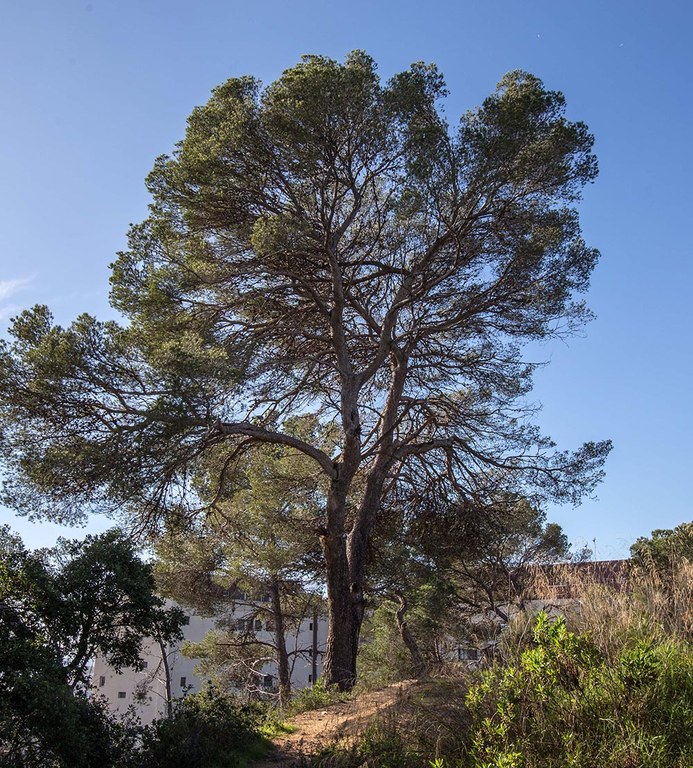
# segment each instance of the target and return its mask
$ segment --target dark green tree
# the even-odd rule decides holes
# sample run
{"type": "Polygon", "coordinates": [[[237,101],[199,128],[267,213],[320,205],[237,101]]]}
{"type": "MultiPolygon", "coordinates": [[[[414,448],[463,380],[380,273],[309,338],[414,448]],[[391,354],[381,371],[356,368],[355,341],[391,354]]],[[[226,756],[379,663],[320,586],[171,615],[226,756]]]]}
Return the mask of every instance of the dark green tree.
{"type": "Polygon", "coordinates": [[[421,541],[422,550],[439,578],[444,580],[448,587],[450,605],[463,614],[476,616],[490,611],[504,623],[509,621],[508,605],[514,605],[522,609],[527,593],[538,573],[537,567],[568,562],[571,558],[570,545],[559,524],[546,522],[546,514],[525,499],[503,494],[493,503],[481,508],[458,501],[445,509],[422,514],[415,521],[414,537],[421,541]],[[424,527],[428,535],[422,536],[424,527]]]}
{"type": "Polygon", "coordinates": [[[685,562],[693,562],[693,522],[682,524],[673,529],[658,529],[651,532],[651,537],[639,537],[630,549],[632,563],[638,567],[662,574],[671,574],[678,564],[685,562]]]}
{"type": "Polygon", "coordinates": [[[314,528],[324,552],[330,627],[325,664],[326,682],[351,686],[363,612],[367,546],[383,517],[381,500],[390,482],[411,483],[427,494],[446,484],[479,503],[504,488],[531,497],[575,502],[599,480],[608,443],[588,443],[573,454],[560,452],[534,427],[526,399],[534,367],[522,359],[523,343],[569,334],[590,316],[577,294],[585,291],[598,254],[583,243],[574,202],[597,173],[591,136],[583,123],[566,120],[564,97],[525,72],[509,73],[490,97],[450,129],[439,106],[447,91],[436,67],[419,63],[381,84],[372,58],[355,51],[342,63],[311,55],[264,90],[254,78],[234,78],[218,87],[207,104],[192,111],[185,137],[170,156],[159,157],[148,181],[153,198],[149,219],[131,229],[128,249],[113,265],[112,302],[128,319],[127,328],[82,317],[66,330],[52,325],[48,310],[38,308],[17,318],[0,358],[0,403],[4,452],[8,456],[6,501],[27,512],[71,516],[88,506],[129,505],[144,522],[154,525],[162,514],[213,505],[215,493],[195,487],[198,466],[210,450],[226,453],[216,482],[221,486],[239,455],[261,444],[285,445],[312,459],[325,484],[324,514],[314,528]],[[330,448],[292,432],[289,416],[310,412],[333,434],[330,448]]]}
{"type": "Polygon", "coordinates": [[[161,638],[165,643],[180,638],[185,617],[180,609],[165,607],[164,602],[156,593],[151,565],[142,561],[129,540],[117,529],[98,536],[89,536],[81,541],[63,541],[48,553],[47,561],[60,602],[60,611],[51,622],[46,622],[46,635],[63,660],[72,685],[88,685],[88,665],[98,652],[116,669],[128,666],[139,668],[142,643],[146,637],[161,638]]]}
{"type": "Polygon", "coordinates": [[[116,668],[139,665],[141,644],[145,636],[161,633],[166,639],[178,638],[182,612],[164,609],[163,602],[153,594],[154,584],[150,567],[138,558],[132,546],[118,530],[80,541],[63,541],[54,549],[32,553],[5,527],[0,530],[0,751],[13,766],[37,765],[92,766],[110,765],[126,735],[126,729],[111,721],[98,702],[86,698],[89,685],[88,664],[99,652],[116,668]]]}
{"type": "Polygon", "coordinates": [[[363,652],[360,657],[359,669],[365,669],[369,680],[390,682],[398,678],[424,677],[435,658],[436,637],[430,619],[436,614],[436,630],[448,622],[449,610],[440,611],[441,606],[438,599],[442,594],[447,601],[449,590],[443,586],[438,576],[436,564],[421,550],[417,532],[412,530],[412,523],[418,512],[418,505],[411,505],[406,499],[390,499],[382,524],[374,535],[370,545],[367,590],[370,596],[373,615],[367,623],[363,652]],[[401,661],[402,645],[407,649],[408,661],[403,665],[401,661]]]}

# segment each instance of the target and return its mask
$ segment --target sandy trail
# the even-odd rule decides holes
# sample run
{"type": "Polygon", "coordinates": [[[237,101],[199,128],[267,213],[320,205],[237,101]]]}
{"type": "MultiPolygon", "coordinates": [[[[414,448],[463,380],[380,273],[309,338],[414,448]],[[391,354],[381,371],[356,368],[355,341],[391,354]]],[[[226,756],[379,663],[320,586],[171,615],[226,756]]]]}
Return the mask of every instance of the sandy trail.
{"type": "Polygon", "coordinates": [[[276,750],[266,758],[255,764],[253,768],[275,768],[305,765],[304,758],[314,755],[327,746],[336,742],[348,742],[350,738],[364,730],[370,723],[374,715],[385,712],[407,693],[415,681],[403,681],[383,689],[367,693],[354,700],[333,704],[321,710],[309,711],[288,719],[287,723],[296,728],[294,732],[281,735],[272,740],[276,750]]]}

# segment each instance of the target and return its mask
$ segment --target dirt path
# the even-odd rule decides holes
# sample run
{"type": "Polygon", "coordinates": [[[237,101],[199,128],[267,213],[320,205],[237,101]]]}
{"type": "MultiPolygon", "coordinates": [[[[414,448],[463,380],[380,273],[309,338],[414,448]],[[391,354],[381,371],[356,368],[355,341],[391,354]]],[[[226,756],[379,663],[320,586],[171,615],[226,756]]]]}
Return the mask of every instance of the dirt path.
{"type": "Polygon", "coordinates": [[[279,736],[274,739],[275,751],[262,761],[255,764],[254,768],[275,768],[303,765],[303,758],[313,755],[329,745],[340,742],[346,742],[366,728],[376,713],[384,713],[400,699],[408,694],[415,681],[404,681],[383,689],[365,694],[356,699],[331,705],[322,710],[308,711],[286,721],[297,730],[293,732],[279,736]]]}

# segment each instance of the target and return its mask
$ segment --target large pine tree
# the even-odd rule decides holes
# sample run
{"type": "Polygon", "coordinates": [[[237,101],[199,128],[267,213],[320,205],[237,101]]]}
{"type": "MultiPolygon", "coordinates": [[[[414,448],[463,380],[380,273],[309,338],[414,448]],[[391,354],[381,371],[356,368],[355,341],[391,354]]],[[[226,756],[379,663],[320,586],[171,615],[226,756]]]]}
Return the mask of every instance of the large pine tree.
{"type": "Polygon", "coordinates": [[[19,508],[69,517],[85,507],[128,505],[142,522],[154,525],[163,514],[186,514],[214,503],[216,489],[199,481],[198,465],[209,450],[226,452],[215,483],[222,488],[238,456],[264,442],[287,446],[311,457],[327,488],[315,530],[324,551],[330,625],[325,670],[326,682],[350,687],[356,676],[356,651],[363,614],[368,544],[383,515],[381,500],[399,482],[433,495],[448,487],[479,504],[502,489],[529,497],[576,501],[598,481],[608,443],[588,443],[574,454],[560,453],[534,427],[526,398],[533,368],[522,360],[522,343],[569,334],[590,316],[576,295],[585,290],[598,254],[583,243],[574,204],[584,184],[597,175],[591,136],[583,123],[566,120],[564,98],[524,72],[509,73],[483,104],[450,129],[439,106],[447,91],[437,68],[417,63],[383,85],[369,56],[355,51],[342,63],[311,55],[264,90],[254,78],[231,78],[189,117],[186,135],[171,156],[160,156],[148,181],[153,198],[149,219],[131,229],[129,247],[113,264],[112,303],[128,318],[126,327],[82,317],[66,330],[52,326],[48,310],[38,308],[17,318],[14,343],[3,348],[0,375],[4,453],[9,457],[7,499],[19,508]],[[334,435],[330,447],[292,431],[289,416],[310,413],[334,435]]]}

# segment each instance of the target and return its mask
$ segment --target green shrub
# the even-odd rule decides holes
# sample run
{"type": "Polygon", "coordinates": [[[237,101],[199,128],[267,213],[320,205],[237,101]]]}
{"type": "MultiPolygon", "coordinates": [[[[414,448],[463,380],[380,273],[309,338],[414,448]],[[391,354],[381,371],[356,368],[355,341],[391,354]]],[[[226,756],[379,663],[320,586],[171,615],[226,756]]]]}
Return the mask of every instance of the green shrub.
{"type": "Polygon", "coordinates": [[[332,704],[342,701],[346,701],[350,698],[350,694],[344,692],[340,692],[335,686],[331,687],[325,686],[323,679],[319,678],[314,685],[300,690],[295,695],[284,711],[286,716],[290,716],[313,710],[324,708],[332,704]]]}
{"type": "Polygon", "coordinates": [[[481,681],[470,689],[466,702],[474,716],[471,756],[473,768],[592,768],[597,765],[608,765],[613,768],[689,768],[693,761],[690,726],[693,721],[693,655],[689,647],[670,641],[654,641],[642,638],[624,647],[614,661],[598,649],[588,633],[570,632],[562,618],[552,621],[543,613],[536,618],[531,645],[522,651],[518,664],[498,665],[484,673],[481,681]]]}
{"type": "Polygon", "coordinates": [[[260,755],[264,750],[264,745],[259,733],[260,722],[262,715],[255,707],[240,706],[230,697],[210,686],[201,692],[186,697],[178,703],[172,718],[159,720],[143,731],[140,764],[147,768],[240,768],[247,765],[249,759],[260,755]]]}
{"type": "MultiPolygon", "coordinates": [[[[566,616],[552,621],[546,614],[519,613],[499,640],[494,667],[442,681],[436,677],[417,687],[372,726],[368,733],[348,749],[335,747],[322,765],[345,768],[365,765],[376,768],[394,763],[411,768],[550,768],[691,768],[693,764],[693,646],[693,563],[671,563],[666,580],[634,567],[628,573],[628,580],[615,585],[586,583],[566,573],[574,602],[562,604],[566,616]]],[[[374,645],[373,669],[389,675],[387,633],[381,633],[382,643],[374,645]]]]}

